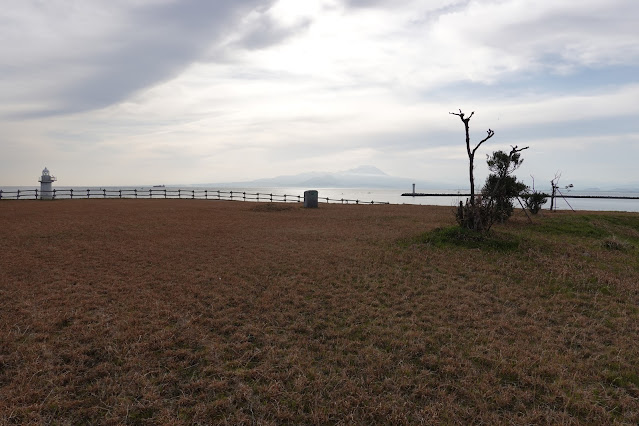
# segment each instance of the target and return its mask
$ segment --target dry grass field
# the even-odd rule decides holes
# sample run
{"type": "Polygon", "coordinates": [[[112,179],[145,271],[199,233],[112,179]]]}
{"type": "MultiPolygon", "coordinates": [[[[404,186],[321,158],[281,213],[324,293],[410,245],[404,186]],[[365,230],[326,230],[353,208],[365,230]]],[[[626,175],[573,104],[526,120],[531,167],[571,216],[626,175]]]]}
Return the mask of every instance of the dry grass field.
{"type": "Polygon", "coordinates": [[[639,424],[639,214],[543,212],[531,226],[521,214],[482,240],[455,231],[451,207],[375,205],[320,205],[319,209],[303,209],[300,205],[184,200],[0,201],[0,424],[217,424],[639,424]]]}

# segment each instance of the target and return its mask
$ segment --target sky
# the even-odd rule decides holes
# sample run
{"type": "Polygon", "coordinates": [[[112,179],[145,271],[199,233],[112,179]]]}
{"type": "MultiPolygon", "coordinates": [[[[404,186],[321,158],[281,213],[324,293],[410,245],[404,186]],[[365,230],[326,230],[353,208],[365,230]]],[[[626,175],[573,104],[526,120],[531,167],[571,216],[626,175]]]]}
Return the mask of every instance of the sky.
{"type": "Polygon", "coordinates": [[[574,184],[576,188],[639,186],[639,1],[633,0],[223,0],[4,0],[0,15],[0,186],[35,185],[45,165],[63,186],[173,184],[189,184],[244,181],[314,171],[334,172],[372,164],[392,176],[467,186],[468,163],[463,122],[449,112],[475,112],[470,122],[471,144],[479,142],[490,127],[496,134],[478,149],[475,170],[480,185],[487,173],[485,157],[494,151],[529,146],[517,175],[528,184],[546,187],[556,174],[561,174],[560,184],[574,184]]]}

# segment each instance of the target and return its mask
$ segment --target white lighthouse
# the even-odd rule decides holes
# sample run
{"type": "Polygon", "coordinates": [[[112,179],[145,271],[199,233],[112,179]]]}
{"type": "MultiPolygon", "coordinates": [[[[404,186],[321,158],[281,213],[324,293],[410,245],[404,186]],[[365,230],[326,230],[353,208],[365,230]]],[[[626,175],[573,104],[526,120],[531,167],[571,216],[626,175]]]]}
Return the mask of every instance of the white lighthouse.
{"type": "Polygon", "coordinates": [[[50,175],[49,170],[45,167],[39,180],[41,184],[40,193],[41,191],[41,199],[52,199],[53,193],[52,187],[52,183],[57,180],[56,177],[50,175]]]}

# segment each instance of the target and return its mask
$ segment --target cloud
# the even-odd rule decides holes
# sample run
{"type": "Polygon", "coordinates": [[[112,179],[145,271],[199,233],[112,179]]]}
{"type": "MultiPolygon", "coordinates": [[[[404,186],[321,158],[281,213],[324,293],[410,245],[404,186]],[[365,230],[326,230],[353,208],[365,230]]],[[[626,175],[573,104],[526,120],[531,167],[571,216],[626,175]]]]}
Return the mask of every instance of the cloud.
{"type": "MultiPolygon", "coordinates": [[[[139,2],[113,2],[71,3],[53,0],[42,7],[40,2],[21,2],[19,9],[4,16],[3,20],[11,24],[3,36],[5,43],[21,43],[3,48],[3,55],[8,64],[4,68],[10,70],[15,80],[23,76],[20,90],[7,90],[14,101],[23,101],[24,107],[17,113],[27,116],[42,116],[98,109],[123,101],[133,94],[174,77],[204,56],[213,45],[219,42],[233,30],[251,10],[267,7],[271,3],[257,0],[194,0],[139,2]],[[27,100],[39,98],[37,106],[27,100]]],[[[252,32],[247,42],[257,46],[263,33],[263,46],[277,40],[277,27],[270,25],[252,32]]]]}
{"type": "Polygon", "coordinates": [[[561,0],[550,2],[532,2],[524,0],[511,0],[499,2],[472,2],[462,10],[440,16],[432,30],[433,43],[459,54],[448,56],[453,65],[466,66],[471,79],[478,81],[493,81],[505,72],[520,72],[532,69],[537,71],[548,70],[561,73],[573,72],[576,67],[631,63],[635,65],[639,62],[639,46],[634,42],[635,26],[634,20],[628,17],[639,14],[639,3],[623,0],[614,0],[609,2],[593,1],[582,1],[577,7],[573,1],[561,0]]]}
{"type": "Polygon", "coordinates": [[[367,8],[379,6],[383,6],[385,2],[384,0],[344,0],[344,5],[348,7],[357,8],[367,8]]]}
{"type": "Polygon", "coordinates": [[[406,92],[435,89],[445,84],[468,81],[493,85],[515,73],[573,73],[582,65],[593,67],[615,64],[638,64],[639,47],[634,41],[634,22],[629,17],[639,12],[639,5],[623,0],[604,3],[592,0],[581,1],[579,9],[566,0],[549,3],[532,3],[522,0],[494,1],[405,1],[400,8],[396,2],[373,0],[349,0],[342,4],[353,12],[336,9],[332,2],[310,1],[298,7],[289,1],[229,0],[209,1],[205,0],[69,3],[62,0],[53,0],[44,4],[26,1],[0,15],[3,24],[1,53],[4,59],[0,69],[6,78],[0,87],[13,106],[10,114],[20,117],[36,117],[98,109],[124,101],[139,92],[176,77],[197,62],[220,61],[254,62],[259,56],[241,53],[267,49],[302,34],[309,35],[277,57],[277,50],[263,60],[269,63],[262,72],[288,73],[331,79],[339,85],[386,85],[406,92]]]}
{"type": "Polygon", "coordinates": [[[470,0],[399,0],[390,1],[388,0],[342,0],[342,4],[345,8],[364,9],[380,8],[381,9],[397,10],[399,8],[414,11],[417,9],[427,9],[433,11],[437,11],[441,12],[449,10],[455,9],[470,2],[470,0]]]}
{"type": "MultiPolygon", "coordinates": [[[[627,0],[598,0],[538,2],[527,0],[266,0],[119,0],[83,2],[24,0],[0,11],[0,93],[0,132],[13,160],[37,172],[45,165],[80,184],[86,181],[79,163],[100,162],[91,178],[97,184],[143,182],[160,168],[167,174],[163,182],[204,182],[257,178],[312,169],[337,170],[373,163],[390,174],[427,179],[430,172],[451,180],[465,173],[463,127],[448,111],[477,111],[470,125],[473,138],[492,128],[497,132],[486,152],[513,144],[531,144],[529,167],[545,162],[536,151],[559,153],[568,174],[589,175],[568,157],[572,146],[582,138],[636,142],[639,87],[639,56],[633,18],[639,14],[639,3],[627,0]]],[[[589,167],[604,157],[594,143],[583,145],[589,167]]],[[[0,178],[19,169],[0,157],[0,178]]],[[[631,170],[629,158],[618,159],[619,170],[631,170]]]]}
{"type": "MultiPolygon", "coordinates": [[[[387,83],[408,88],[436,88],[443,84],[468,82],[495,85],[505,79],[524,74],[543,74],[570,75],[579,71],[584,67],[596,68],[625,65],[637,66],[639,62],[639,46],[635,41],[635,18],[639,13],[639,3],[626,0],[613,0],[609,2],[586,0],[576,6],[573,0],[559,0],[551,2],[532,2],[528,0],[481,1],[407,1],[398,6],[393,2],[355,0],[342,3],[349,9],[343,17],[364,40],[375,43],[376,56],[383,60],[385,75],[376,74],[387,83]]],[[[353,58],[358,58],[363,54],[355,49],[353,58]]],[[[353,72],[360,68],[355,64],[353,72]]]]}
{"type": "Polygon", "coordinates": [[[243,31],[238,34],[238,39],[227,46],[227,48],[252,50],[263,49],[280,43],[306,30],[312,22],[309,18],[302,18],[295,22],[288,24],[279,22],[276,16],[271,15],[270,10],[260,12],[252,12],[243,20],[242,25],[243,31]]]}

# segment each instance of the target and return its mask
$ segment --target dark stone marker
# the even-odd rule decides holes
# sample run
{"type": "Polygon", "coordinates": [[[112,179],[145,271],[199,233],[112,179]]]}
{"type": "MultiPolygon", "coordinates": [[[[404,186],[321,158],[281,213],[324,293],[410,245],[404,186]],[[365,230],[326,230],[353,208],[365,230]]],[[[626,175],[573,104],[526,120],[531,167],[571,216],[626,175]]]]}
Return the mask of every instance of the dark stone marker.
{"type": "Polygon", "coordinates": [[[318,208],[318,191],[314,190],[309,190],[304,192],[304,207],[307,208],[318,208]]]}

